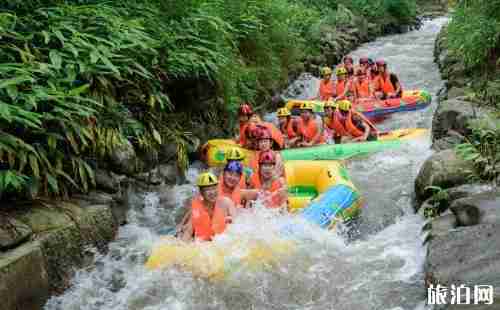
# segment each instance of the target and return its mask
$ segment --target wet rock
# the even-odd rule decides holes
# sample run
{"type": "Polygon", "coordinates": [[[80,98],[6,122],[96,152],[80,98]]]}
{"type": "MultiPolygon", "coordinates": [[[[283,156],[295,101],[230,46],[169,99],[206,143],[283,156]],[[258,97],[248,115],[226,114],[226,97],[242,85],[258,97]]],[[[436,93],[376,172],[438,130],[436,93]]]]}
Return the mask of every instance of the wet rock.
{"type": "Polygon", "coordinates": [[[490,191],[458,199],[452,202],[450,209],[457,218],[458,225],[463,226],[470,226],[480,224],[500,224],[500,191],[490,191]]]}
{"type": "Polygon", "coordinates": [[[111,193],[115,193],[119,191],[120,189],[120,183],[123,179],[126,176],[120,176],[110,171],[99,169],[98,168],[95,172],[96,186],[97,189],[100,189],[111,193]]]}
{"type": "Polygon", "coordinates": [[[166,143],[161,145],[160,150],[158,155],[159,157],[159,162],[162,163],[166,163],[175,160],[177,155],[177,145],[174,143],[166,143]]]}
{"type": "Polygon", "coordinates": [[[45,267],[44,257],[38,242],[30,242],[7,252],[0,254],[0,297],[2,309],[9,310],[37,310],[42,309],[49,296],[49,285],[47,273],[45,267]]]}
{"type": "Polygon", "coordinates": [[[447,96],[448,99],[453,99],[458,97],[462,97],[466,95],[466,91],[465,89],[460,87],[456,87],[452,86],[452,87],[448,89],[447,96]]]}
{"type": "Polygon", "coordinates": [[[432,145],[432,149],[439,151],[453,148],[457,145],[464,142],[464,137],[462,136],[456,135],[452,135],[450,136],[446,136],[441,138],[434,141],[432,145]]]}
{"type": "Polygon", "coordinates": [[[425,225],[423,230],[430,230],[430,236],[432,237],[446,234],[451,230],[457,228],[457,220],[454,214],[448,212],[444,214],[435,218],[430,221],[425,225]]]}
{"type": "Polygon", "coordinates": [[[469,162],[467,162],[459,157],[453,150],[446,150],[435,153],[427,159],[420,170],[415,182],[415,189],[417,200],[423,201],[429,197],[433,193],[425,189],[429,186],[437,186],[444,189],[467,183],[472,172],[472,168],[469,162]]]}
{"type": "Polygon", "coordinates": [[[69,225],[73,222],[69,214],[63,212],[57,208],[53,204],[51,205],[44,203],[45,204],[33,205],[29,210],[25,210],[13,216],[20,221],[29,226],[33,233],[40,233],[61,228],[69,225]]]}
{"type": "Polygon", "coordinates": [[[428,250],[424,269],[427,284],[439,284],[449,286],[453,284],[458,285],[463,284],[470,287],[480,284],[486,283],[495,287],[499,287],[500,283],[500,238],[498,238],[500,231],[500,226],[498,222],[493,224],[482,224],[466,227],[460,227],[450,230],[444,234],[435,236],[428,242],[428,250]]]}
{"type": "Polygon", "coordinates": [[[468,122],[476,116],[477,116],[480,111],[469,102],[455,99],[447,100],[440,103],[433,118],[432,125],[432,135],[434,140],[440,139],[449,135],[449,131],[452,130],[464,136],[469,132],[468,126],[468,122]]]}
{"type": "Polygon", "coordinates": [[[0,251],[12,248],[27,240],[31,235],[32,231],[29,226],[13,218],[7,217],[0,217],[0,251]]]}
{"type": "Polygon", "coordinates": [[[138,161],[136,153],[132,145],[128,140],[123,145],[119,147],[111,154],[110,159],[112,167],[115,172],[122,174],[129,175],[133,175],[138,169],[138,161]]]}

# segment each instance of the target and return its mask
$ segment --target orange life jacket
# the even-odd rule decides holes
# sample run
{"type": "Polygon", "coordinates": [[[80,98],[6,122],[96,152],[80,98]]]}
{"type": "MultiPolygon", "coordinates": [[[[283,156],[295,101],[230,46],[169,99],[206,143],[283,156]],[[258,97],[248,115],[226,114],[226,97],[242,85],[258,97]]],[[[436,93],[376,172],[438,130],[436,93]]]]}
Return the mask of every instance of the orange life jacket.
{"type": "Polygon", "coordinates": [[[268,122],[262,122],[258,124],[261,125],[262,125],[269,129],[271,131],[271,135],[273,140],[279,147],[281,150],[284,146],[284,139],[283,135],[279,129],[273,124],[268,122]]]}
{"type": "Polygon", "coordinates": [[[361,83],[358,82],[355,84],[357,95],[360,98],[366,98],[371,96],[370,89],[370,82],[369,80],[365,78],[361,83]]]}
{"type": "Polygon", "coordinates": [[[208,241],[212,239],[214,235],[220,234],[225,231],[226,225],[226,218],[223,210],[216,204],[211,218],[204,204],[201,196],[198,196],[193,199],[191,206],[192,225],[193,227],[195,237],[202,240],[208,241]]]}
{"type": "Polygon", "coordinates": [[[331,98],[335,95],[335,91],[334,82],[331,80],[330,80],[325,83],[323,79],[322,81],[321,79],[319,88],[320,100],[321,100],[325,101],[331,98]]]}
{"type": "MultiPolygon", "coordinates": [[[[384,92],[386,94],[390,93],[394,93],[396,89],[396,86],[392,83],[391,78],[391,74],[389,73],[387,74],[381,75],[380,74],[378,79],[380,86],[380,90],[384,92]]],[[[400,93],[402,90],[401,88],[400,93]]]]}
{"type": "Polygon", "coordinates": [[[297,135],[295,126],[294,122],[296,122],[297,121],[290,117],[287,122],[284,126],[284,129],[282,126],[281,130],[282,134],[287,136],[289,140],[290,139],[295,138],[297,135]]]}
{"type": "MultiPolygon", "coordinates": [[[[349,135],[353,137],[358,137],[363,135],[364,131],[357,127],[354,123],[352,118],[353,114],[352,110],[344,117],[338,109],[335,112],[333,121],[331,121],[332,124],[336,134],[342,136],[347,136],[349,135]]],[[[378,134],[378,131],[374,125],[365,117],[360,113],[354,111],[354,115],[362,119],[371,129],[375,134],[378,134]]]]}
{"type": "MultiPolygon", "coordinates": [[[[286,202],[286,197],[282,195],[274,195],[271,200],[271,202],[265,207],[271,208],[275,208],[279,207],[284,203],[286,202]]],[[[263,187],[260,179],[260,175],[257,170],[257,172],[253,174],[252,175],[250,179],[250,186],[254,189],[263,189],[263,187]]],[[[274,193],[281,189],[284,186],[280,180],[281,179],[277,179],[272,182],[270,189],[265,189],[272,193],[274,193]]]]}
{"type": "Polygon", "coordinates": [[[345,86],[346,82],[346,80],[337,80],[336,85],[336,96],[339,96],[344,93],[345,86]]]}
{"type": "Polygon", "coordinates": [[[240,178],[240,183],[231,191],[226,189],[226,187],[223,181],[223,174],[222,172],[220,179],[219,177],[218,192],[219,197],[226,197],[232,200],[235,205],[235,206],[240,207],[242,202],[241,195],[241,188],[240,186],[243,179],[243,183],[245,183],[243,174],[241,180],[240,178]]]}
{"type": "MultiPolygon", "coordinates": [[[[315,118],[310,118],[307,124],[305,124],[302,118],[300,118],[296,121],[298,121],[298,131],[307,142],[311,142],[312,140],[317,134],[320,129],[317,124],[315,118]]],[[[314,143],[316,144],[323,143],[324,141],[323,137],[321,136],[319,140],[314,143]]]]}
{"type": "Polygon", "coordinates": [[[241,122],[240,121],[239,128],[239,135],[240,141],[239,139],[239,144],[243,146],[244,145],[246,144],[246,138],[247,140],[246,134],[247,136],[246,130],[248,126],[248,122],[243,123],[241,122]]]}

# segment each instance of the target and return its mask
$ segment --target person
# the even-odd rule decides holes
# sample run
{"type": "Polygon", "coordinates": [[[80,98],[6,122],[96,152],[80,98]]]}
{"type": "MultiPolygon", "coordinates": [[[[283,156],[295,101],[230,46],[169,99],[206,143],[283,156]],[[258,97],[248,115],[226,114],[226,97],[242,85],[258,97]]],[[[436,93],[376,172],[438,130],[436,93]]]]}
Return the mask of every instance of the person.
{"type": "Polygon", "coordinates": [[[377,80],[377,88],[375,94],[379,99],[398,98],[402,97],[402,87],[397,76],[393,73],[390,73],[387,69],[387,63],[383,60],[377,60],[376,63],[379,74],[377,80]]]}
{"type": "Polygon", "coordinates": [[[333,80],[331,78],[332,74],[332,70],[328,67],[323,67],[321,71],[322,77],[322,79],[320,80],[318,93],[316,97],[311,98],[311,100],[318,100],[325,101],[331,98],[335,95],[335,88],[333,80]]]}
{"type": "Polygon", "coordinates": [[[360,113],[355,110],[349,100],[344,100],[337,102],[338,106],[329,121],[329,125],[334,131],[337,136],[348,138],[351,142],[364,141],[370,141],[377,140],[378,136],[378,131],[374,125],[365,117],[360,113]]]}
{"type": "Polygon", "coordinates": [[[370,80],[367,76],[366,69],[359,68],[356,73],[356,80],[354,83],[354,98],[359,99],[363,99],[370,98],[374,97],[373,92],[374,92],[373,87],[373,86],[370,80]]]}
{"type": "Polygon", "coordinates": [[[340,67],[336,69],[337,80],[335,84],[335,100],[340,100],[348,98],[353,95],[353,89],[351,80],[347,78],[347,72],[346,68],[342,67],[340,67]]]}
{"type": "Polygon", "coordinates": [[[218,192],[219,196],[229,198],[234,204],[237,208],[245,207],[246,203],[257,198],[255,192],[247,189],[246,182],[243,189],[241,186],[241,180],[245,178],[243,174],[244,167],[241,161],[233,160],[228,162],[225,166],[223,171],[220,176],[218,184],[218,192]]]}
{"type": "Polygon", "coordinates": [[[337,144],[341,143],[341,140],[342,136],[338,133],[335,130],[334,121],[333,123],[334,118],[334,114],[338,106],[337,102],[330,100],[331,101],[327,101],[324,105],[324,109],[325,115],[323,119],[325,140],[332,140],[337,144]]]}
{"type": "MultiPolygon", "coordinates": [[[[227,165],[228,164],[232,162],[236,162],[241,163],[242,167],[243,165],[243,160],[245,159],[245,155],[239,148],[235,147],[228,149],[226,156],[227,165]]],[[[248,181],[251,174],[251,169],[245,169],[245,167],[243,167],[243,173],[242,173],[240,178],[239,185],[240,189],[245,189],[247,186],[248,181]]],[[[219,182],[220,184],[223,180],[223,173],[222,173],[219,178],[219,182]]]]}
{"type": "Polygon", "coordinates": [[[248,135],[247,126],[251,123],[251,119],[254,114],[252,107],[247,103],[243,103],[239,108],[238,112],[239,118],[239,134],[236,139],[236,142],[245,147],[248,143],[247,139],[248,135]]]}
{"type": "Polygon", "coordinates": [[[250,187],[257,190],[257,197],[262,200],[267,208],[280,208],[285,211],[287,205],[288,193],[286,182],[284,177],[279,175],[275,166],[277,162],[276,152],[269,150],[267,151],[260,152],[258,160],[259,168],[257,173],[253,174],[250,180],[250,187]]]}
{"type": "Polygon", "coordinates": [[[367,57],[360,57],[359,62],[359,69],[364,73],[365,73],[368,78],[370,77],[370,71],[369,60],[371,60],[367,57]]]}
{"type": "Polygon", "coordinates": [[[314,108],[312,102],[303,102],[300,107],[301,112],[300,117],[297,121],[298,133],[300,137],[295,144],[297,146],[301,146],[305,147],[314,145],[319,144],[324,142],[323,137],[321,124],[318,124],[314,112],[313,113],[314,108]]]}
{"type": "MultiPolygon", "coordinates": [[[[258,169],[259,164],[258,161],[261,152],[265,152],[271,150],[273,143],[271,131],[266,127],[259,127],[259,130],[257,134],[257,150],[254,155],[249,165],[252,170],[252,175],[255,174],[258,169]]],[[[284,167],[283,160],[278,152],[276,156],[276,167],[278,175],[284,175],[284,167]]]]}
{"type": "Polygon", "coordinates": [[[352,57],[348,55],[346,55],[343,59],[343,67],[346,69],[347,73],[347,77],[350,78],[354,76],[354,62],[352,57]]]}
{"type": "Polygon", "coordinates": [[[199,240],[208,241],[212,240],[214,236],[223,233],[228,225],[231,221],[236,212],[234,204],[230,198],[219,195],[218,190],[218,180],[216,176],[209,172],[204,172],[199,175],[196,183],[199,188],[199,194],[192,199],[190,213],[187,222],[183,225],[179,234],[182,240],[188,241],[194,238],[199,240]]]}
{"type": "Polygon", "coordinates": [[[290,111],[285,107],[277,110],[277,115],[279,123],[279,129],[284,137],[284,148],[288,148],[296,143],[297,139],[299,138],[298,135],[297,121],[293,118],[290,111]]]}

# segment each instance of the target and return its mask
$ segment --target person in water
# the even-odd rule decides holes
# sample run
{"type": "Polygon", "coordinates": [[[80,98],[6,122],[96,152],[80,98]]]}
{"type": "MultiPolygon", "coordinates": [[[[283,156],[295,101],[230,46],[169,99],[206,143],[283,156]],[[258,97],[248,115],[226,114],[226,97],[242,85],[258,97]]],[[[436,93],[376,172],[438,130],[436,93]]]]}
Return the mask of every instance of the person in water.
{"type": "Polygon", "coordinates": [[[276,165],[277,161],[276,152],[269,150],[267,151],[260,152],[258,160],[259,167],[258,172],[253,174],[250,180],[250,188],[257,190],[257,198],[263,201],[265,206],[269,208],[280,208],[286,211],[288,195],[288,191],[285,178],[277,173],[276,165]]]}
{"type": "Polygon", "coordinates": [[[248,190],[246,184],[242,188],[241,181],[245,179],[243,173],[244,167],[241,161],[233,160],[228,162],[225,166],[223,171],[220,176],[219,180],[218,189],[218,193],[220,197],[226,197],[232,200],[235,206],[238,208],[246,207],[246,203],[257,198],[255,191],[248,190]]]}
{"type": "Polygon", "coordinates": [[[387,68],[387,63],[383,60],[376,61],[377,68],[379,73],[377,79],[377,84],[376,82],[377,88],[375,94],[379,99],[400,98],[403,90],[398,78],[395,74],[388,71],[387,68]]]}
{"type": "Polygon", "coordinates": [[[310,99],[313,100],[318,100],[325,101],[335,96],[335,86],[333,80],[331,79],[332,75],[332,71],[333,70],[328,67],[323,67],[321,71],[322,77],[320,81],[319,88],[317,96],[316,96],[310,99]]]}
{"type": "MultiPolygon", "coordinates": [[[[241,164],[243,167],[243,172],[240,177],[239,185],[240,189],[246,189],[247,187],[248,181],[251,174],[251,169],[246,169],[243,165],[243,161],[245,158],[245,154],[237,147],[233,147],[228,150],[225,156],[227,163],[226,168],[232,162],[236,162],[241,164]]],[[[223,182],[223,179],[224,173],[222,173],[219,178],[219,183],[223,182]]]]}
{"type": "Polygon", "coordinates": [[[354,109],[350,101],[346,100],[338,101],[338,106],[333,113],[330,113],[327,122],[327,126],[333,130],[335,135],[346,139],[351,142],[366,141],[373,141],[378,139],[378,131],[374,125],[365,117],[354,109]]]}
{"type": "Polygon", "coordinates": [[[222,233],[225,231],[227,224],[231,223],[232,219],[236,214],[235,204],[230,198],[220,195],[218,188],[218,180],[216,176],[209,172],[204,172],[199,175],[196,183],[199,189],[199,194],[192,199],[190,213],[187,222],[182,228],[179,234],[182,240],[189,241],[194,239],[208,241],[212,240],[214,236],[222,233]]]}
{"type": "Polygon", "coordinates": [[[284,137],[284,148],[288,148],[292,146],[296,143],[299,138],[297,124],[297,120],[293,118],[290,111],[285,107],[277,110],[277,115],[279,123],[279,129],[284,137]]]}
{"type": "Polygon", "coordinates": [[[300,117],[297,121],[297,131],[300,137],[295,145],[301,147],[305,147],[323,143],[324,142],[323,137],[321,124],[317,122],[314,112],[313,113],[314,108],[312,103],[308,102],[303,102],[300,107],[301,112],[300,117]]]}

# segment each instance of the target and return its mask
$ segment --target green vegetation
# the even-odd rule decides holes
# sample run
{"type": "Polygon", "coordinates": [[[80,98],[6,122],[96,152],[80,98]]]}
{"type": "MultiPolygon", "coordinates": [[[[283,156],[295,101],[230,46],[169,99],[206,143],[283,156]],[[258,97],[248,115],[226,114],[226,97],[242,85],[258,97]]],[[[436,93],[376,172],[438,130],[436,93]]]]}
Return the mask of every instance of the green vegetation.
{"type": "Polygon", "coordinates": [[[456,146],[456,152],[466,160],[470,161],[475,168],[477,175],[473,176],[485,180],[495,182],[500,185],[500,118],[496,116],[486,118],[477,120],[470,123],[471,134],[467,138],[467,142],[456,146]]]}
{"type": "MultiPolygon", "coordinates": [[[[468,98],[472,101],[492,107],[500,111],[500,73],[498,69],[500,65],[500,0],[478,0],[472,1],[464,0],[455,2],[455,8],[452,19],[447,29],[448,35],[447,45],[450,51],[455,58],[462,61],[467,75],[471,77],[473,82],[469,90],[468,98]]],[[[471,161],[477,169],[479,178],[487,180],[497,180],[500,173],[500,126],[498,114],[485,119],[479,120],[470,124],[471,133],[467,138],[467,142],[458,146],[456,151],[466,159],[471,161]]]]}
{"type": "Polygon", "coordinates": [[[320,25],[329,25],[333,27],[351,17],[349,9],[377,21],[389,17],[405,22],[414,16],[414,2],[409,0],[278,0],[268,1],[246,0],[239,1],[227,0],[129,0],[10,0],[0,5],[0,149],[0,194],[65,195],[77,191],[87,191],[94,183],[94,169],[118,147],[129,140],[136,149],[147,150],[166,143],[177,143],[179,167],[186,168],[186,145],[189,141],[189,128],[193,123],[208,122],[226,129],[229,125],[222,120],[233,118],[237,106],[243,101],[265,103],[272,93],[285,85],[289,73],[310,51],[319,50],[320,25]],[[213,101],[200,103],[202,112],[193,113],[185,109],[186,104],[193,104],[194,98],[180,98],[176,92],[183,82],[193,82],[214,92],[213,101]]]}

